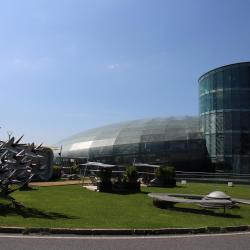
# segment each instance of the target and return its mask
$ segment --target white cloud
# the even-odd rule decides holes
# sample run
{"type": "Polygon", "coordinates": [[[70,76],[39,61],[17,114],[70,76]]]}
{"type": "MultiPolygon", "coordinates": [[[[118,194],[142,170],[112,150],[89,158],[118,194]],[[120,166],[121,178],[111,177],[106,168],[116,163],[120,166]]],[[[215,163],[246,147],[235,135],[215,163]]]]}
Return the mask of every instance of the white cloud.
{"type": "Polygon", "coordinates": [[[49,58],[46,56],[42,57],[36,58],[35,59],[26,57],[17,57],[13,59],[11,63],[17,67],[17,68],[35,70],[42,68],[47,64],[49,63],[49,58]]]}
{"type": "Polygon", "coordinates": [[[109,70],[113,70],[120,67],[120,65],[116,63],[117,64],[109,64],[105,67],[109,70]]]}

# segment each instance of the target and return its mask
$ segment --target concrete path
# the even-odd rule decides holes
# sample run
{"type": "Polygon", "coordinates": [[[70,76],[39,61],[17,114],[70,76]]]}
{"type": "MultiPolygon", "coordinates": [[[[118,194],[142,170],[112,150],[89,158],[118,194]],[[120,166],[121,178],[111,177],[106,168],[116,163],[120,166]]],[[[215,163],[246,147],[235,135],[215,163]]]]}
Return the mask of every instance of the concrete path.
{"type": "Polygon", "coordinates": [[[52,186],[57,186],[72,185],[80,185],[81,183],[81,181],[79,180],[65,180],[67,181],[63,181],[49,182],[33,182],[29,183],[29,186],[39,186],[43,187],[52,186]]]}

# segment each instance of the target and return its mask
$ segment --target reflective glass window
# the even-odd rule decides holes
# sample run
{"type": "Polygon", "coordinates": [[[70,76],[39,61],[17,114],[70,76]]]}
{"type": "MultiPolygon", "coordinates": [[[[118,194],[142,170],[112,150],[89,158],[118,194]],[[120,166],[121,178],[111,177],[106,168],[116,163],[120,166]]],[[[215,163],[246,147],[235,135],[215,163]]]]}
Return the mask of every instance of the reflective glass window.
{"type": "Polygon", "coordinates": [[[216,154],[219,155],[223,155],[224,153],[224,135],[221,133],[217,133],[216,138],[216,154]]]}
{"type": "Polygon", "coordinates": [[[250,66],[248,66],[246,70],[247,71],[246,76],[247,74],[247,79],[246,80],[248,84],[248,88],[250,88],[250,66]]]}
{"type": "Polygon", "coordinates": [[[217,81],[218,75],[217,77],[217,72],[213,74],[212,77],[212,85],[211,89],[214,90],[218,89],[217,88],[217,81]]]}
{"type": "Polygon", "coordinates": [[[212,105],[211,109],[214,110],[218,109],[217,108],[217,93],[215,92],[210,94],[212,95],[211,101],[212,99],[212,105]]]}
{"type": "Polygon", "coordinates": [[[232,112],[232,129],[235,130],[240,130],[240,113],[236,111],[237,112],[232,112]]]}
{"type": "Polygon", "coordinates": [[[111,156],[113,152],[113,148],[112,146],[108,146],[106,147],[94,147],[89,149],[89,156],[92,157],[98,157],[107,156],[111,156]]]}
{"type": "Polygon", "coordinates": [[[165,147],[165,143],[163,142],[149,142],[147,143],[142,143],[141,146],[141,152],[144,153],[160,152],[164,152],[166,150],[165,147]]]}
{"type": "Polygon", "coordinates": [[[231,103],[230,108],[237,109],[239,109],[241,104],[241,95],[240,97],[241,91],[239,90],[232,90],[231,93],[231,103]]]}
{"type": "Polygon", "coordinates": [[[206,77],[207,83],[207,91],[211,91],[212,89],[212,81],[213,79],[211,74],[210,74],[206,77]]]}
{"type": "Polygon", "coordinates": [[[224,118],[223,112],[218,112],[216,115],[216,131],[219,132],[223,131],[223,116],[224,118]]]}
{"type": "Polygon", "coordinates": [[[240,137],[241,153],[244,154],[249,154],[250,152],[250,134],[248,133],[242,133],[241,132],[240,137]]]}
{"type": "Polygon", "coordinates": [[[205,130],[206,132],[210,132],[210,117],[208,113],[206,116],[205,114],[205,130]]]}
{"type": "Polygon", "coordinates": [[[209,155],[211,152],[210,138],[210,135],[205,135],[206,145],[209,155]]]}
{"type": "Polygon", "coordinates": [[[201,96],[200,99],[200,104],[199,102],[200,106],[199,109],[200,107],[200,113],[203,113],[204,111],[204,96],[201,96]]]}
{"type": "Polygon", "coordinates": [[[232,68],[230,71],[231,73],[231,88],[238,88],[240,85],[240,81],[239,68],[237,67],[236,68],[232,68]]]}
{"type": "Polygon", "coordinates": [[[240,111],[240,120],[241,130],[250,130],[250,112],[246,111],[242,111],[241,113],[240,111]]]}
{"type": "Polygon", "coordinates": [[[187,147],[189,152],[191,152],[192,151],[197,153],[203,151],[203,147],[204,147],[203,141],[199,140],[190,140],[192,141],[188,141],[187,147]]]}
{"type": "Polygon", "coordinates": [[[241,149],[240,140],[240,134],[238,133],[234,133],[232,136],[232,154],[239,154],[241,149]]]}
{"type": "Polygon", "coordinates": [[[239,70],[240,80],[239,78],[240,82],[240,87],[244,88],[248,88],[248,80],[249,82],[248,78],[248,74],[247,69],[246,67],[240,67],[239,70]]]}
{"type": "Polygon", "coordinates": [[[231,88],[231,70],[229,69],[227,69],[223,71],[223,87],[226,88],[231,88]]]}
{"type": "Polygon", "coordinates": [[[204,81],[202,80],[199,85],[200,90],[200,94],[203,94],[205,92],[204,85],[204,81]]]}
{"type": "Polygon", "coordinates": [[[223,91],[217,91],[216,96],[217,106],[217,110],[223,109],[223,91]]]}
{"type": "Polygon", "coordinates": [[[224,130],[232,130],[232,116],[231,112],[225,112],[224,115],[224,130]]]}
{"type": "Polygon", "coordinates": [[[223,93],[223,108],[226,109],[230,109],[231,107],[231,90],[225,90],[223,93]]]}
{"type": "Polygon", "coordinates": [[[187,141],[171,141],[169,144],[169,151],[174,152],[186,152],[187,146],[187,141]]]}
{"type": "Polygon", "coordinates": [[[218,72],[217,73],[217,89],[222,89],[223,87],[223,73],[224,72],[220,71],[218,72]]]}
{"type": "Polygon", "coordinates": [[[224,154],[228,154],[231,155],[232,153],[232,135],[227,133],[225,134],[224,135],[224,154]]]}
{"type": "Polygon", "coordinates": [[[211,143],[210,141],[211,147],[211,152],[210,150],[211,154],[212,155],[216,155],[216,136],[217,135],[213,134],[211,136],[211,143]]]}
{"type": "Polygon", "coordinates": [[[240,107],[242,109],[248,109],[250,106],[250,92],[246,90],[242,91],[240,91],[240,99],[239,97],[240,107]]]}
{"type": "Polygon", "coordinates": [[[206,116],[202,115],[200,120],[201,124],[200,125],[203,133],[204,131],[205,133],[205,117],[206,116]]]}
{"type": "Polygon", "coordinates": [[[131,154],[138,153],[139,151],[139,144],[135,143],[137,144],[127,144],[119,145],[115,145],[113,149],[115,155],[120,155],[131,154]]]}
{"type": "Polygon", "coordinates": [[[216,133],[216,115],[215,114],[211,114],[210,117],[210,123],[211,121],[210,128],[210,132],[212,133],[216,133]]]}
{"type": "Polygon", "coordinates": [[[209,85],[208,78],[207,77],[203,79],[203,83],[204,91],[205,92],[209,91],[209,85]]]}

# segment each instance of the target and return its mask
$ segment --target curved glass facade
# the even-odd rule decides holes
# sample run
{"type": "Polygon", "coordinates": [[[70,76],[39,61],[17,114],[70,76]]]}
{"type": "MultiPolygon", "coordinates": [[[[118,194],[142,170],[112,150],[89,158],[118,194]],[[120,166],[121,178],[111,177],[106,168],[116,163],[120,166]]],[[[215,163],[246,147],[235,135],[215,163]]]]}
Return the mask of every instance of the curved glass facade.
{"type": "Polygon", "coordinates": [[[232,171],[235,173],[250,173],[250,116],[250,62],[246,62],[224,66],[213,70],[201,76],[199,80],[200,100],[200,129],[204,134],[208,151],[213,162],[220,163],[223,163],[218,165],[224,170],[232,171]]]}
{"type": "Polygon", "coordinates": [[[166,118],[145,119],[110,125],[86,131],[71,137],[62,141],[57,144],[59,148],[62,144],[62,157],[83,159],[87,159],[91,161],[100,161],[105,163],[122,164],[130,164],[135,161],[145,163],[158,164],[171,163],[181,170],[191,170],[196,171],[200,170],[207,171],[208,164],[207,161],[207,153],[204,140],[199,130],[199,119],[196,117],[184,117],[182,118],[170,117],[166,118]]]}

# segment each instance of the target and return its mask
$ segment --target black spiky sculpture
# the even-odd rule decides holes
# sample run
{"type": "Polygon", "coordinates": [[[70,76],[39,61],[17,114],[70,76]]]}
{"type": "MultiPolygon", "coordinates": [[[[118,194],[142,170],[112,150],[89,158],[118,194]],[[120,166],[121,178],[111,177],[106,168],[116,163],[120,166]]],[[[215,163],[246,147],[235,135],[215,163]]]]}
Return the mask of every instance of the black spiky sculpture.
{"type": "Polygon", "coordinates": [[[13,197],[10,196],[10,194],[28,184],[34,176],[42,177],[45,171],[47,171],[47,165],[43,163],[43,156],[40,154],[43,150],[42,144],[36,147],[34,143],[30,144],[21,144],[20,142],[23,136],[16,141],[14,137],[9,138],[9,140],[5,142],[0,140],[0,197],[11,202],[15,207],[21,205],[15,201],[13,197]]]}

